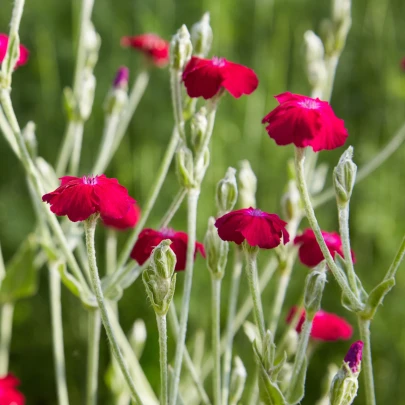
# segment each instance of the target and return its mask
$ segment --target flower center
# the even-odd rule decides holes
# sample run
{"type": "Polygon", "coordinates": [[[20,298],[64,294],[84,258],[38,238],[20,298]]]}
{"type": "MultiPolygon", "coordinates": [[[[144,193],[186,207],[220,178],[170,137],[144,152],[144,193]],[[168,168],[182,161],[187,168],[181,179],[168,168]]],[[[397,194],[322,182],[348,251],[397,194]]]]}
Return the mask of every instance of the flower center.
{"type": "Polygon", "coordinates": [[[212,59],[212,64],[215,66],[219,67],[223,67],[225,64],[225,59],[223,58],[219,58],[214,56],[212,59]]]}
{"type": "Polygon", "coordinates": [[[251,216],[260,217],[264,216],[264,212],[258,209],[252,209],[250,212],[250,214],[251,216]]]}
{"type": "Polygon", "coordinates": [[[83,176],[82,179],[84,184],[88,185],[92,185],[93,186],[97,184],[97,176],[83,176]]]}
{"type": "Polygon", "coordinates": [[[302,107],[308,109],[317,109],[320,107],[320,103],[318,101],[311,99],[304,99],[306,100],[299,101],[298,104],[302,107]]]}
{"type": "Polygon", "coordinates": [[[163,228],[160,230],[160,234],[161,233],[163,237],[168,237],[166,238],[174,237],[175,233],[176,233],[173,229],[169,228],[163,228]]]}

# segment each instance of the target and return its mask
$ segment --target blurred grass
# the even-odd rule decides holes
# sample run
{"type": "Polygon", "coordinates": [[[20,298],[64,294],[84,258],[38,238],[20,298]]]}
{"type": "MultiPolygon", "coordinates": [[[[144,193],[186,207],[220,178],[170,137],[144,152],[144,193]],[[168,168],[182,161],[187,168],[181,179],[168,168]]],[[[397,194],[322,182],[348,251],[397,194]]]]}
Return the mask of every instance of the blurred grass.
{"type": "MultiPolygon", "coordinates": [[[[120,36],[154,31],[168,39],[183,22],[190,27],[207,10],[211,13],[214,41],[211,54],[225,57],[253,68],[259,76],[260,86],[252,96],[235,100],[228,96],[221,101],[212,143],[211,165],[205,179],[199,206],[198,239],[203,239],[208,216],[216,213],[213,198],[215,185],[230,165],[235,166],[240,159],[249,159],[258,177],[258,205],[263,209],[280,213],[279,201],[286,179],[286,160],[292,156],[291,147],[279,148],[267,136],[260,122],[261,118],[276,105],[272,96],[286,90],[309,95],[302,55],[302,36],[307,29],[318,30],[321,20],[329,15],[329,2],[316,0],[192,0],[117,1],[96,0],[93,21],[103,41],[95,72],[98,82],[92,117],[85,127],[82,172],[89,170],[97,152],[103,125],[102,104],[118,65],[129,65],[133,79],[140,67],[140,56],[119,46],[120,36]]],[[[360,0],[353,2],[353,25],[338,68],[332,101],[336,114],[343,118],[350,133],[349,143],[355,147],[355,161],[361,166],[384,146],[403,122],[405,109],[405,73],[400,71],[399,62],[405,51],[403,28],[405,4],[402,0],[360,0]]],[[[13,83],[13,99],[21,125],[32,119],[36,123],[40,154],[53,164],[66,126],[60,91],[72,82],[74,59],[73,37],[76,29],[76,16],[80,2],[42,0],[27,3],[20,32],[21,40],[31,51],[30,63],[16,72],[13,83]]],[[[352,245],[358,261],[356,267],[368,290],[381,279],[395,252],[404,232],[404,169],[405,148],[401,148],[385,165],[356,187],[352,201],[351,218],[352,245]]],[[[172,130],[173,123],[167,70],[156,69],[129,131],[107,173],[126,185],[142,206],[172,130]]],[[[32,299],[18,303],[16,307],[10,366],[12,371],[21,378],[28,405],[56,405],[53,371],[46,271],[41,271],[40,293],[32,299]]],[[[405,390],[405,329],[403,296],[405,292],[405,276],[402,268],[398,274],[396,287],[387,298],[372,324],[372,339],[378,404],[405,404],[405,390]]],[[[35,217],[29,199],[21,166],[1,136],[0,141],[0,238],[5,259],[9,259],[27,233],[34,229],[35,217]]],[[[84,391],[84,373],[86,361],[86,316],[77,300],[64,289],[63,296],[68,382],[72,405],[82,403],[84,391]]],[[[137,317],[145,319],[149,333],[142,364],[154,388],[158,387],[158,354],[155,317],[146,299],[142,285],[139,281],[126,292],[120,304],[121,323],[127,331],[137,317]]],[[[340,342],[322,345],[311,361],[305,405],[313,404],[318,397],[320,382],[329,362],[341,362],[349,343],[340,342]]],[[[210,313],[201,310],[201,304],[209,299],[209,277],[202,260],[198,258],[190,317],[190,339],[198,327],[208,331],[210,313]]],[[[173,169],[149,222],[149,226],[156,226],[178,188],[173,169]]],[[[346,317],[354,323],[354,317],[341,308],[339,292],[334,282],[330,281],[323,299],[323,307],[346,317]]],[[[336,207],[331,201],[317,211],[324,230],[337,229],[336,207]]],[[[289,305],[297,301],[307,272],[297,264],[287,299],[289,305]]],[[[243,332],[236,337],[237,350],[246,365],[253,366],[252,353],[243,332]]],[[[7,32],[12,1],[2,2],[0,32],[7,32]]],[[[103,338],[100,373],[101,380],[108,361],[107,341],[103,338]]],[[[342,150],[320,154],[320,161],[335,164],[342,150]]],[[[185,229],[185,206],[173,220],[173,228],[185,229]]],[[[275,278],[264,294],[265,307],[270,307],[276,282],[275,278]]],[[[107,390],[101,382],[100,404],[110,403],[107,390]]],[[[226,314],[228,273],[223,296],[223,322],[226,314]]],[[[176,301],[181,299],[182,276],[180,273],[176,301]]],[[[357,404],[365,403],[361,383],[357,404]]],[[[171,336],[169,346],[173,352],[174,342],[171,336]]],[[[98,253],[104,254],[101,239],[98,253]]]]}

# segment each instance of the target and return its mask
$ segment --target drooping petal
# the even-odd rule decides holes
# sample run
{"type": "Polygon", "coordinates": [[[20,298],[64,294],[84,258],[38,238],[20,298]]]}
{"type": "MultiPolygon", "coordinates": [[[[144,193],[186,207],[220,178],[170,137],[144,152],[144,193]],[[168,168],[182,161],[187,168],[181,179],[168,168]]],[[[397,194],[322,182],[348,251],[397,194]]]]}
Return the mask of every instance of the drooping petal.
{"type": "Polygon", "coordinates": [[[234,242],[239,245],[243,242],[245,238],[241,232],[241,228],[243,228],[244,218],[244,214],[241,212],[237,212],[233,211],[226,214],[216,220],[215,225],[218,230],[218,234],[222,240],[226,241],[230,241],[234,242]]]}
{"type": "Polygon", "coordinates": [[[132,228],[136,225],[140,217],[141,212],[139,207],[137,204],[133,204],[130,208],[127,213],[124,217],[118,219],[106,217],[103,218],[103,223],[107,226],[120,230],[124,230],[132,228]]]}
{"type": "Polygon", "coordinates": [[[255,91],[258,85],[258,80],[257,76],[253,70],[249,68],[242,65],[227,61],[223,69],[224,73],[223,75],[224,79],[222,85],[233,97],[238,98],[245,94],[248,95],[255,91]]]}

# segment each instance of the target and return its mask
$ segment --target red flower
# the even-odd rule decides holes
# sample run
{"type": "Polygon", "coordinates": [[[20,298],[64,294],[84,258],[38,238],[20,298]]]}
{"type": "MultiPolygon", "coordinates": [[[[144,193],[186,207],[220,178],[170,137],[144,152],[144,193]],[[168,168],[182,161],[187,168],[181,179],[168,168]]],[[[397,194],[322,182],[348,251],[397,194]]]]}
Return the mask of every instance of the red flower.
{"type": "Polygon", "coordinates": [[[249,95],[258,87],[258,78],[253,70],[242,65],[227,61],[226,59],[214,57],[212,60],[195,57],[192,57],[186,66],[182,76],[189,97],[201,97],[208,99],[214,97],[223,86],[233,97],[238,98],[244,94],[249,95]]]}
{"type": "MultiPolygon", "coordinates": [[[[8,45],[9,39],[9,37],[5,34],[0,34],[0,63],[2,63],[5,57],[8,45]]],[[[28,60],[29,52],[25,46],[21,45],[19,47],[20,53],[19,58],[16,64],[16,67],[24,65],[28,60]]]]}
{"type": "MultiPolygon", "coordinates": [[[[300,245],[299,250],[299,256],[301,263],[311,268],[316,266],[325,259],[322,253],[314,234],[313,230],[308,228],[300,235],[294,239],[294,245],[300,245]]],[[[320,231],[333,258],[336,252],[343,257],[342,242],[339,234],[320,231]]],[[[352,259],[355,263],[355,257],[352,251],[352,259]]]]}
{"type": "Polygon", "coordinates": [[[278,145],[285,145],[293,143],[297,147],[301,148],[311,146],[315,152],[322,150],[330,150],[341,146],[345,143],[348,133],[344,125],[344,121],[336,117],[329,103],[321,100],[287,92],[274,97],[281,104],[263,118],[262,123],[268,123],[266,129],[270,137],[273,138],[278,145]]]}
{"type": "Polygon", "coordinates": [[[157,35],[148,33],[136,36],[126,36],[121,39],[121,45],[125,47],[131,47],[139,50],[149,57],[156,66],[163,67],[168,63],[169,59],[169,43],[157,35]]]}
{"type": "Polygon", "coordinates": [[[215,225],[218,229],[218,234],[222,240],[228,241],[232,241],[240,245],[245,239],[249,245],[267,249],[271,249],[279,246],[282,237],[285,245],[289,240],[289,235],[285,227],[286,223],[275,214],[271,214],[251,207],[249,208],[232,211],[224,215],[216,220],[215,225]]]}
{"type": "MultiPolygon", "coordinates": [[[[351,338],[353,331],[352,326],[344,319],[334,314],[319,310],[315,315],[313,322],[310,337],[316,340],[326,341],[347,340],[351,338]]],[[[301,314],[296,330],[300,334],[305,318],[305,311],[303,308],[301,314]]],[[[297,310],[297,307],[293,307],[290,311],[287,317],[287,323],[291,322],[297,310]]]]}
{"type": "Polygon", "coordinates": [[[0,405],[25,405],[25,399],[24,395],[19,392],[16,388],[20,382],[17,378],[10,374],[0,379],[0,405]]]}
{"type": "Polygon", "coordinates": [[[108,178],[103,174],[98,176],[84,176],[80,178],[71,176],[65,176],[60,178],[62,184],[56,190],[43,196],[42,200],[51,204],[51,211],[60,216],[67,215],[70,220],[74,222],[85,220],[94,213],[99,212],[103,220],[123,218],[136,201],[130,197],[126,188],[119,184],[117,180],[108,178]]]}
{"type": "Polygon", "coordinates": [[[103,222],[106,226],[114,228],[120,230],[124,230],[135,227],[140,217],[141,212],[139,207],[136,203],[130,207],[130,208],[125,216],[121,218],[103,218],[103,222]]]}
{"type": "MultiPolygon", "coordinates": [[[[169,239],[172,241],[171,248],[175,254],[177,259],[175,270],[178,271],[184,270],[186,266],[186,255],[187,251],[188,235],[183,232],[178,232],[171,229],[164,229],[157,231],[146,227],[140,234],[136,243],[135,244],[131,253],[131,257],[141,265],[149,258],[153,250],[162,240],[169,239]]],[[[195,247],[195,256],[198,251],[205,258],[205,250],[203,244],[196,242],[195,247]]]]}
{"type": "Polygon", "coordinates": [[[355,341],[351,346],[344,359],[344,362],[348,363],[348,364],[350,368],[353,373],[357,373],[359,370],[362,358],[362,356],[364,344],[362,341],[355,341]]]}

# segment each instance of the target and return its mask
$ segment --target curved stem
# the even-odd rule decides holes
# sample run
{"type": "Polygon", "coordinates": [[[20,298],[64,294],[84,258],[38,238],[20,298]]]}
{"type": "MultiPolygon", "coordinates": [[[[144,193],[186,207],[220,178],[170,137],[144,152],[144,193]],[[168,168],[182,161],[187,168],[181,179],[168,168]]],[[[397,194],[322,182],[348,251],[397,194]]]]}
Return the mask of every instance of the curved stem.
{"type": "Polygon", "coordinates": [[[168,405],[168,376],[167,353],[167,334],[166,315],[161,316],[156,314],[159,336],[160,370],[161,387],[160,398],[160,405],[168,405]]]}
{"type": "Polygon", "coordinates": [[[220,351],[220,302],[221,288],[222,280],[212,277],[211,281],[212,289],[212,301],[211,299],[212,307],[212,349],[214,361],[213,380],[213,389],[214,405],[221,405],[221,374],[220,351]]]}
{"type": "Polygon", "coordinates": [[[223,360],[222,404],[224,405],[228,404],[230,384],[233,339],[234,335],[233,327],[237,305],[240,281],[243,265],[242,256],[240,248],[236,246],[235,251],[231,285],[229,293],[229,297],[227,321],[225,336],[226,347],[223,360]]]}
{"type": "Polygon", "coordinates": [[[199,189],[190,189],[188,192],[188,215],[187,219],[188,223],[187,230],[188,235],[187,254],[185,277],[180,320],[179,333],[177,339],[177,341],[173,377],[171,385],[170,396],[170,404],[175,405],[178,393],[183,356],[184,352],[190,300],[193,276],[194,261],[194,257],[196,237],[196,231],[197,209],[199,194],[199,189]]]}
{"type": "Polygon", "coordinates": [[[0,336],[0,377],[7,375],[8,371],[9,357],[9,352],[12,333],[12,329],[14,309],[14,304],[10,302],[3,304],[1,308],[1,313],[0,336]]]}
{"type": "Polygon", "coordinates": [[[80,160],[82,145],[84,125],[83,121],[74,121],[72,124],[73,127],[72,136],[73,147],[71,152],[69,168],[69,174],[73,176],[77,176],[79,172],[79,168],[80,160]]]}
{"type": "Polygon", "coordinates": [[[99,360],[100,339],[101,325],[100,310],[90,310],[88,313],[88,329],[87,362],[87,374],[86,397],[86,405],[97,405],[98,380],[99,360]]]}
{"type": "Polygon", "coordinates": [[[401,244],[393,261],[385,277],[384,276],[384,280],[386,280],[390,278],[395,277],[397,271],[404,257],[405,253],[405,235],[402,240],[401,244]]]}
{"type": "Polygon", "coordinates": [[[366,397],[366,405],[376,405],[376,404],[373,373],[373,369],[371,352],[370,329],[370,320],[363,319],[358,314],[358,326],[359,324],[360,337],[364,344],[362,362],[362,372],[364,380],[366,397]]]}
{"type": "Polygon", "coordinates": [[[183,188],[181,188],[173,200],[172,203],[161,221],[159,228],[164,228],[168,226],[176,212],[177,212],[186,195],[187,195],[187,189],[183,188]]]}
{"type": "Polygon", "coordinates": [[[108,313],[106,308],[97,266],[94,241],[95,230],[98,217],[94,214],[84,221],[84,225],[86,240],[86,245],[91,279],[93,288],[100,311],[102,321],[111,346],[111,349],[115,357],[133,398],[139,405],[143,404],[135,386],[117,341],[109,319],[108,313]]]}

